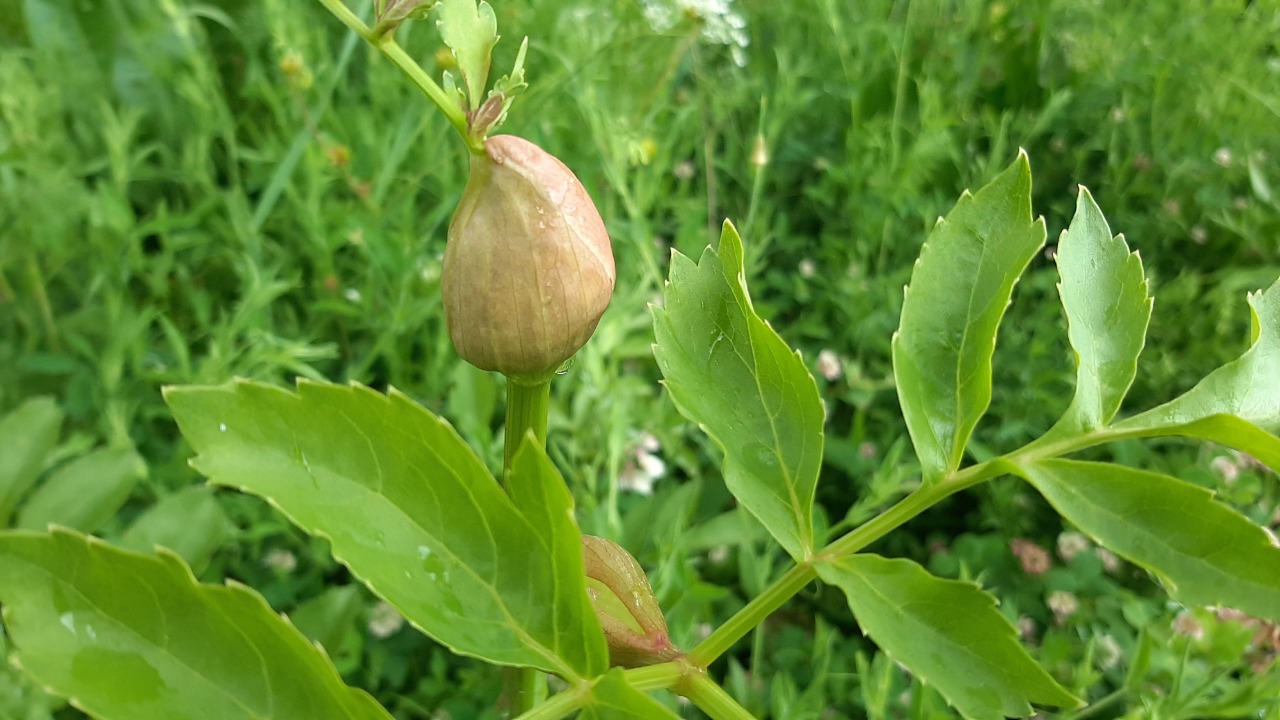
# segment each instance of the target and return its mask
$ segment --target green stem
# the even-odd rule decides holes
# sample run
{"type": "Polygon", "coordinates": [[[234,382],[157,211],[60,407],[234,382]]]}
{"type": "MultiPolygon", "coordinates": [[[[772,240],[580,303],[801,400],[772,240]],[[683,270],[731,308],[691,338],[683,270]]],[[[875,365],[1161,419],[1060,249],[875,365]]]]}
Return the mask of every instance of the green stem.
{"type": "Polygon", "coordinates": [[[883,513],[831,543],[817,554],[816,560],[833,560],[856,553],[952,494],[1008,472],[1008,465],[1001,457],[965,469],[942,481],[918,489],[883,513]]]}
{"type": "Polygon", "coordinates": [[[504,486],[515,455],[528,431],[532,430],[540,444],[545,447],[546,440],[550,382],[549,380],[534,384],[526,384],[507,378],[507,399],[504,456],[504,486]]]}
{"type": "Polygon", "coordinates": [[[812,563],[805,562],[795,566],[756,597],[692,650],[688,656],[690,663],[705,668],[716,659],[808,584],[817,577],[812,563]]]}
{"type": "Polygon", "coordinates": [[[754,716],[745,708],[734,700],[723,688],[708,677],[705,672],[686,674],[675,689],[702,710],[713,720],[754,720],[754,716]]]}
{"type": "MultiPolygon", "coordinates": [[[[506,487],[516,453],[528,432],[532,430],[539,444],[545,448],[549,402],[550,379],[535,384],[526,384],[507,378],[507,403],[504,442],[504,468],[501,482],[506,487]]],[[[510,698],[511,710],[516,714],[527,712],[545,698],[546,685],[540,672],[531,668],[511,668],[506,671],[506,685],[515,697],[510,698]]]]}
{"type": "Polygon", "coordinates": [[[967,468],[944,481],[917,490],[880,515],[855,529],[822,550],[809,561],[798,563],[710,635],[689,654],[689,661],[696,665],[706,667],[817,577],[815,563],[843,557],[861,550],[951,494],[1007,472],[1009,466],[1001,458],[967,468]]]}
{"type": "Polygon", "coordinates": [[[689,664],[685,661],[676,661],[625,670],[624,675],[631,686],[641,691],[667,689],[676,685],[679,681],[689,670],[689,664]]]}
{"type": "MultiPolygon", "coordinates": [[[[693,668],[683,661],[677,661],[626,670],[624,674],[629,685],[640,691],[667,689],[675,686],[691,673],[704,673],[701,669],[693,668]]],[[[534,708],[527,710],[515,720],[558,720],[578,709],[591,698],[592,681],[567,689],[534,708]]]]}
{"type": "Polygon", "coordinates": [[[438,108],[446,117],[472,153],[479,155],[484,153],[484,138],[472,136],[469,132],[466,114],[445,92],[403,49],[391,36],[378,34],[361,20],[340,0],[319,0],[334,16],[372,45],[395,64],[438,108]]]}
{"type": "Polygon", "coordinates": [[[534,708],[526,708],[517,716],[514,720],[558,720],[567,716],[580,708],[590,696],[590,692],[584,693],[575,691],[571,689],[560,693],[534,708]]]}

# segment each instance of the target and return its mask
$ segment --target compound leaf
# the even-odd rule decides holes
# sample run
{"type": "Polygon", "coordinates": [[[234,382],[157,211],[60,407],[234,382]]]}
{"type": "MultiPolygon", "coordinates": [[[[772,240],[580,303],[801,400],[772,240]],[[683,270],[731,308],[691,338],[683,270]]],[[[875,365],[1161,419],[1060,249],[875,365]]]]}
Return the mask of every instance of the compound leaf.
{"type": "Polygon", "coordinates": [[[1062,233],[1057,249],[1057,263],[1061,280],[1058,289],[1068,320],[1070,341],[1077,358],[1076,391],[1071,404],[1055,430],[1074,433],[1084,432],[1106,425],[1114,417],[1135,377],[1138,357],[1144,345],[1152,304],[1140,257],[1136,252],[1130,253],[1123,235],[1113,237],[1106,220],[1087,189],[1080,186],[1075,216],[1068,229],[1062,233]]]}
{"type": "Polygon", "coordinates": [[[1021,151],[1012,166],[972,196],[966,190],[953,210],[935,226],[922,249],[905,292],[900,325],[892,340],[892,356],[899,401],[927,483],[936,481],[959,467],[968,439],[990,403],[992,387],[992,361],[997,331],[1017,280],[1045,241],[1044,222],[1031,219],[1031,176],[1027,156],[1021,151]]]}
{"type": "Polygon", "coordinates": [[[1274,469],[1280,470],[1280,439],[1274,434],[1280,431],[1280,279],[1264,292],[1253,293],[1248,296],[1251,318],[1251,346],[1237,359],[1213,371],[1189,391],[1169,402],[1115,424],[1114,428],[1135,436],[1182,435],[1219,442],[1254,455],[1274,469]]]}
{"type": "Polygon", "coordinates": [[[824,581],[841,588],[860,627],[889,656],[906,667],[921,681],[935,687],[963,716],[972,720],[1001,720],[1007,717],[1024,717],[1032,714],[1031,703],[1073,707],[1083,704],[1051,678],[1020,646],[1014,626],[996,609],[995,599],[972,583],[936,578],[913,562],[902,559],[887,559],[873,554],[859,554],[816,564],[817,572],[824,581]]]}
{"type": "Polygon", "coordinates": [[[412,624],[455,651],[502,664],[532,666],[568,677],[591,673],[595,666],[590,648],[563,631],[566,615],[586,624],[594,620],[586,594],[562,593],[555,582],[557,565],[537,527],[522,515],[474,453],[448,424],[394,389],[386,396],[366,387],[299,381],[297,394],[263,384],[240,382],[225,386],[168,388],[165,395],[183,434],[199,454],[191,464],[215,483],[235,487],[267,499],[307,532],[330,539],[334,556],[371,589],[399,609],[412,624]]]}
{"type": "Polygon", "coordinates": [[[0,535],[0,600],[4,605],[6,626],[26,672],[91,715],[106,720],[196,720],[391,719],[390,715],[364,692],[345,686],[330,661],[253,591],[241,585],[200,585],[179,558],[165,550],[159,557],[117,549],[99,541],[60,529],[49,533],[8,532],[0,535]]]}
{"type": "Polygon", "coordinates": [[[813,550],[812,506],[822,455],[824,412],[815,383],[798,354],[754,311],[746,287],[741,239],[731,224],[725,222],[718,253],[708,248],[697,263],[674,252],[663,308],[652,308],[657,342],[653,351],[672,397],[682,414],[700,425],[726,453],[723,471],[726,484],[741,504],[760,519],[782,546],[796,559],[806,558],[813,550]]]}
{"type": "Polygon", "coordinates": [[[1280,547],[1272,536],[1229,507],[1213,500],[1212,492],[1169,476],[1107,463],[1049,459],[1019,464],[1019,473],[1041,492],[1058,512],[1099,543],[1161,577],[1173,597],[1192,605],[1226,605],[1260,617],[1280,622],[1280,547]]]}

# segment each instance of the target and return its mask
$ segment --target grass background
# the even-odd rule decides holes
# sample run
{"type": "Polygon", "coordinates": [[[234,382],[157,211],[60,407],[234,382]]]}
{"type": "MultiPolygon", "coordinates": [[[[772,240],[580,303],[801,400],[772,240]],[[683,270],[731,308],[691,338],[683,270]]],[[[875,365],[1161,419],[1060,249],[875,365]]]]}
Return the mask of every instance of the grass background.
{"type": "MultiPolygon", "coordinates": [[[[663,2],[495,2],[502,34],[494,67],[508,66],[522,36],[529,36],[529,93],[517,101],[505,130],[538,141],[573,168],[596,199],[613,238],[619,287],[596,336],[554,388],[550,451],[573,485],[584,531],[620,538],[650,570],[679,642],[690,644],[764,586],[783,563],[759,529],[737,512],[719,481],[715,449],[678,416],[659,388],[646,303],[658,301],[670,249],[697,255],[728,216],[744,234],[756,307],[812,365],[824,349],[841,359],[840,376],[819,382],[830,417],[820,503],[832,527],[863,521],[910,488],[916,473],[893,387],[888,348],[913,260],[933,220],[1027,149],[1035,175],[1034,206],[1054,239],[1070,218],[1077,183],[1089,186],[1111,223],[1143,256],[1158,303],[1128,410],[1167,400],[1247,345],[1246,291],[1267,286],[1280,272],[1280,15],[1275,0],[1150,3],[1061,0],[989,2],[811,0],[727,3],[750,43],[742,47],[707,36],[731,17],[675,10],[670,27],[652,22],[663,2]],[[656,436],[667,471],[650,496],[625,492],[616,479],[634,468],[644,432],[656,436]]],[[[159,504],[177,519],[199,480],[159,395],[162,384],[222,382],[237,376],[287,383],[299,376],[399,387],[455,423],[490,464],[501,465],[501,385],[458,361],[443,329],[438,286],[446,225],[464,183],[465,153],[442,118],[393,69],[314,3],[285,0],[3,0],[0,38],[0,412],[49,395],[67,416],[50,472],[97,447],[136,450],[147,469],[116,513],[88,530],[119,539],[159,504]]],[[[1064,527],[1033,493],[1009,479],[946,502],[875,548],[920,559],[941,575],[978,577],[1027,628],[1030,646],[1057,679],[1103,705],[1093,717],[1280,717],[1280,670],[1262,668],[1251,628],[1197,611],[1200,636],[1171,629],[1183,612],[1133,567],[1108,573],[1092,550],[1067,560],[1053,550],[1064,527]],[[1050,572],[1028,575],[1009,549],[1016,538],[1050,550],[1050,572]],[[1047,601],[1056,591],[1078,598],[1077,610],[1060,620],[1047,601]]],[[[202,522],[178,523],[205,579],[234,578],[257,588],[328,648],[343,672],[405,718],[480,717],[498,686],[488,667],[453,657],[407,628],[381,637],[389,616],[313,542],[254,499],[222,491],[201,496],[202,522]]],[[[944,703],[863,641],[839,594],[812,587],[714,669],[759,717],[949,717],[944,703]]],[[[1047,428],[1069,400],[1072,369],[1049,256],[1033,262],[999,335],[994,402],[972,449],[976,457],[1013,448],[1047,428]]],[[[1117,445],[1116,457],[1208,485],[1260,523],[1276,523],[1277,478],[1220,449],[1172,442],[1117,445]]],[[[13,718],[79,717],[8,675],[0,690],[13,718]]],[[[445,60],[429,22],[402,29],[398,40],[435,75],[445,60]]]]}

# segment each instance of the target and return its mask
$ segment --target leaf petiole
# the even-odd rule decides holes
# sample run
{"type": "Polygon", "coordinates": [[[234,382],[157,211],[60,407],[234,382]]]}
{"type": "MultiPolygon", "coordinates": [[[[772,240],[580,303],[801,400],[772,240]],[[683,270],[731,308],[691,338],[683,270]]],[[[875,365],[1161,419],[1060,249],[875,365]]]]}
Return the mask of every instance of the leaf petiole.
{"type": "Polygon", "coordinates": [[[482,138],[472,136],[468,131],[468,123],[464,111],[449,99],[448,95],[404,50],[389,34],[380,36],[359,18],[340,0],[319,0],[334,16],[372,45],[397,66],[442,112],[473,154],[479,155],[484,153],[484,143],[482,138]]]}
{"type": "Polygon", "coordinates": [[[708,677],[704,671],[685,675],[675,689],[702,710],[713,720],[751,720],[755,717],[727,693],[723,688],[708,677]]]}

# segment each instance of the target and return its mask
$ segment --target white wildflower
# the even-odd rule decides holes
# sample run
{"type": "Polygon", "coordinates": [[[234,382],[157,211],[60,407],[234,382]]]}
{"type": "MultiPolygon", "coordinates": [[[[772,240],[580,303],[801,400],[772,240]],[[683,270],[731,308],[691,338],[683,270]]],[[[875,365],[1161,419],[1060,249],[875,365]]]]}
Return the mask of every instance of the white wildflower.
{"type": "Polygon", "coordinates": [[[1107,549],[1100,547],[1096,549],[1096,553],[1104,569],[1107,573],[1114,574],[1118,573],[1121,568],[1122,562],[1119,558],[1107,549]]]}
{"type": "Polygon", "coordinates": [[[666,464],[655,454],[662,448],[656,436],[646,432],[641,435],[639,441],[631,452],[631,457],[624,465],[617,478],[619,489],[647,496],[652,494],[654,482],[666,474],[666,464]]]}
{"type": "Polygon", "coordinates": [[[1057,539],[1057,551],[1060,557],[1065,561],[1070,562],[1074,557],[1087,550],[1091,547],[1091,543],[1083,534],[1073,531],[1069,531],[1061,533],[1057,539]]]}
{"type": "Polygon", "coordinates": [[[405,625],[405,619],[395,607],[384,601],[380,601],[373,609],[367,624],[367,629],[372,636],[379,638],[387,638],[399,631],[405,625]]]}
{"type": "Polygon", "coordinates": [[[287,575],[294,571],[297,565],[297,558],[293,553],[285,549],[276,548],[271,550],[266,553],[262,560],[263,565],[268,568],[277,573],[287,575]]]}
{"type": "Polygon", "coordinates": [[[1239,476],[1241,467],[1230,457],[1223,455],[1213,458],[1210,464],[1211,469],[1220,476],[1225,484],[1228,485],[1235,483],[1239,476]]]}
{"type": "Polygon", "coordinates": [[[1116,666],[1122,658],[1122,651],[1113,635],[1105,634],[1098,638],[1096,646],[1098,650],[1098,666],[1104,670],[1108,670],[1116,666]]]}
{"type": "Polygon", "coordinates": [[[1079,602],[1075,595],[1069,592],[1063,591],[1055,591],[1049,595],[1046,601],[1049,609],[1053,612],[1055,619],[1059,625],[1063,624],[1079,610],[1079,602]]]}
{"type": "Polygon", "coordinates": [[[1204,630],[1203,626],[1194,616],[1187,612],[1183,612],[1176,617],[1172,624],[1173,631],[1179,634],[1190,638],[1194,640],[1199,641],[1204,638],[1204,630]]]}
{"type": "Polygon", "coordinates": [[[695,21],[701,25],[700,37],[708,42],[728,47],[734,63],[740,67],[745,67],[747,61],[745,50],[749,44],[745,17],[735,9],[733,0],[642,0],[643,10],[646,19],[655,32],[664,33],[671,30],[686,19],[695,21]]]}
{"type": "Polygon", "coordinates": [[[842,365],[840,359],[833,350],[825,349],[819,352],[817,360],[817,369],[820,374],[829,381],[835,382],[842,375],[842,365]]]}
{"type": "Polygon", "coordinates": [[[1029,616],[1023,615],[1017,619],[1017,627],[1020,638],[1025,642],[1033,641],[1036,636],[1038,629],[1036,621],[1029,616]]]}

